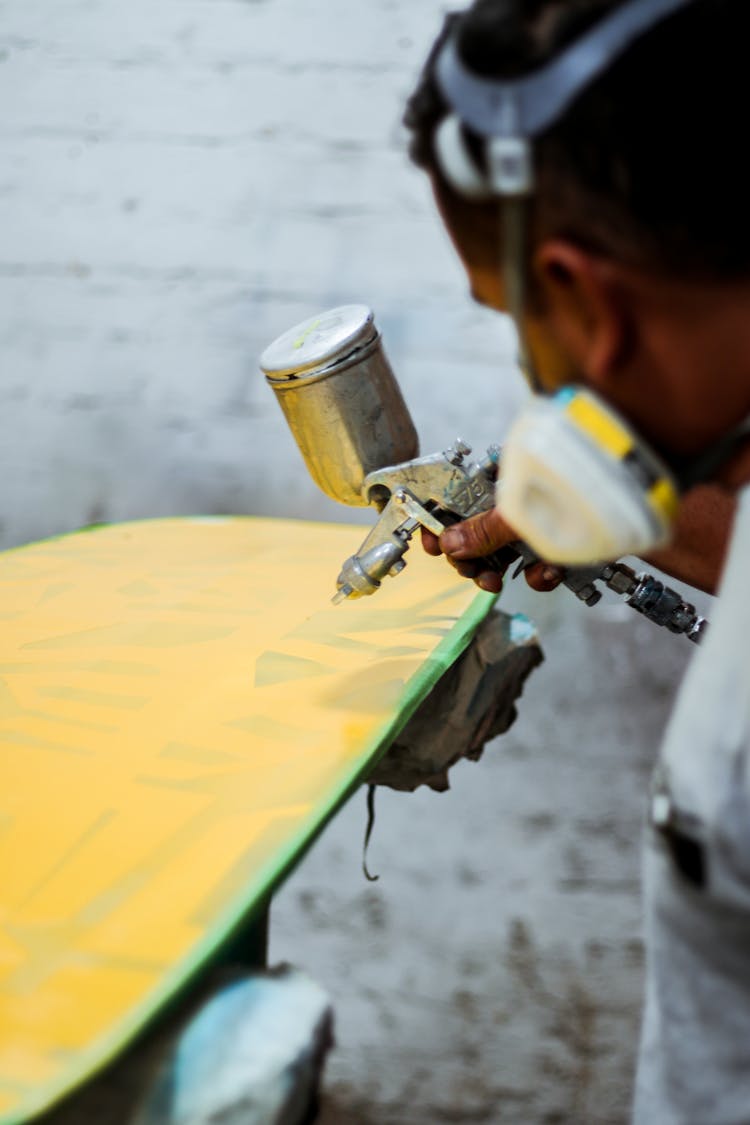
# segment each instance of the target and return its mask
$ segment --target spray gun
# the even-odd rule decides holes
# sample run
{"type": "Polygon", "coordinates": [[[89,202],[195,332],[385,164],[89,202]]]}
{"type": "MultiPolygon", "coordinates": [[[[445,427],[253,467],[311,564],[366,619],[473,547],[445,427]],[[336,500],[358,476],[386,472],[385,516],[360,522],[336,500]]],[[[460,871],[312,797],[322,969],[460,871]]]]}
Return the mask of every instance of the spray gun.
{"type": "MultiPolygon", "coordinates": [[[[500,450],[493,445],[479,461],[468,460],[472,449],[459,439],[445,452],[420,457],[415,427],[384,352],[371,310],[362,304],[338,307],[296,326],[275,340],[264,352],[259,363],[277,397],[313,479],[329,497],[351,506],[374,506],[380,517],[355,554],[345,561],[338,578],[334,603],[375,594],[385,577],[398,575],[406,566],[405,556],[415,532],[423,526],[438,536],[448,526],[494,507],[500,450]]],[[[626,599],[626,604],[657,624],[699,643],[708,623],[677,593],[649,574],[639,574],[621,562],[567,568],[562,583],[589,607],[598,603],[602,595],[595,583],[600,583],[626,599]]],[[[510,559],[518,559],[515,576],[540,559],[519,539],[483,561],[487,569],[506,570],[510,559]]]]}

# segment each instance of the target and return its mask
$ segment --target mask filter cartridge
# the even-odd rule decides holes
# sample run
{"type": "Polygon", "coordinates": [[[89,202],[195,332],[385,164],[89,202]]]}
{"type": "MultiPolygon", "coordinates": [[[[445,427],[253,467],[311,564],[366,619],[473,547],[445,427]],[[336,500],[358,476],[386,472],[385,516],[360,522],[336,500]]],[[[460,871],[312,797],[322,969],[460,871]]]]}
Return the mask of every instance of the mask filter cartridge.
{"type": "Polygon", "coordinates": [[[513,425],[503,449],[497,504],[507,522],[543,559],[567,566],[614,560],[626,554],[640,555],[668,541],[678,504],[677,484],[665,464],[639,439],[617,413],[592,392],[567,387],[551,398],[534,396],[513,425]]]}

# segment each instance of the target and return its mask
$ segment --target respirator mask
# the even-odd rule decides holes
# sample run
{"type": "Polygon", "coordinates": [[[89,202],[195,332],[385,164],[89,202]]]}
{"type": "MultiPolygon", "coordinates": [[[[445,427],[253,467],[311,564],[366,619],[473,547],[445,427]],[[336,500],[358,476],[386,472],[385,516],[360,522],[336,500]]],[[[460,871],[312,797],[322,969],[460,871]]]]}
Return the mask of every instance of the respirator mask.
{"type": "Polygon", "coordinates": [[[511,428],[503,449],[496,503],[507,522],[543,559],[569,566],[613,559],[626,554],[641,555],[669,540],[681,491],[707,476],[729,454],[732,443],[726,439],[686,472],[667,465],[613,408],[593,391],[572,385],[552,396],[544,395],[524,337],[524,320],[529,202],[534,193],[533,140],[561,117],[584,88],[602,74],[638,37],[694,0],[631,0],[618,7],[548,63],[527,76],[506,81],[490,79],[470,72],[459,56],[455,33],[447,39],[436,61],[435,80],[451,111],[437,128],[434,143],[437,162],[449,186],[469,200],[499,200],[503,246],[501,268],[508,310],[518,331],[521,367],[534,392],[511,428]],[[481,170],[467,147],[464,125],[482,140],[487,172],[481,170]]]}

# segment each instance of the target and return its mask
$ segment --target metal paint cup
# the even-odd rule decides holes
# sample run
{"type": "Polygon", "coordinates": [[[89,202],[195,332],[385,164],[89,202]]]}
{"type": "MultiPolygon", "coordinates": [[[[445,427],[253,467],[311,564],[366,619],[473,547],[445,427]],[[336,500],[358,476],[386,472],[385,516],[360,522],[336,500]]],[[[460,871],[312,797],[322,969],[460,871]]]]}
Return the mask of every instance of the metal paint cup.
{"type": "Polygon", "coordinates": [[[259,365],[271,385],[314,482],[330,497],[348,506],[369,506],[361,491],[365,477],[372,471],[415,458],[419,451],[418,437],[410,415],[387,358],[370,309],[363,305],[343,305],[311,318],[285,332],[264,350],[259,365]]]}

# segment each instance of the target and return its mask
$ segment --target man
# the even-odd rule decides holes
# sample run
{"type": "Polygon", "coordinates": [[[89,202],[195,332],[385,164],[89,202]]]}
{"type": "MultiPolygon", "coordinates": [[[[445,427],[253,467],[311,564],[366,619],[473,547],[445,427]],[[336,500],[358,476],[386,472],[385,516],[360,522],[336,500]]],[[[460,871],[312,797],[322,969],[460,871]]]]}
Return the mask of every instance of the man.
{"type": "Polygon", "coordinates": [[[750,296],[750,166],[739,142],[737,111],[744,104],[750,5],[740,0],[478,0],[465,14],[450,18],[406,110],[413,158],[430,172],[439,209],[467,271],[473,296],[491,308],[513,313],[536,394],[512,431],[503,458],[498,510],[423,541],[430,554],[446,553],[462,573],[495,590],[500,580],[482,566],[481,557],[522,534],[547,559],[527,577],[538,590],[559,582],[560,563],[594,561],[603,542],[619,543],[693,585],[716,590],[736,505],[733,536],[713,623],[682,688],[656,772],[646,852],[647,996],[633,1114],[638,1125],[737,1125],[750,1123],[750,649],[750,600],[744,592],[750,554],[750,296]],[[580,498],[580,535],[571,526],[571,496],[580,498]],[[678,491],[682,500],[675,520],[671,510],[678,491]],[[551,403],[538,397],[565,388],[551,403]]]}

